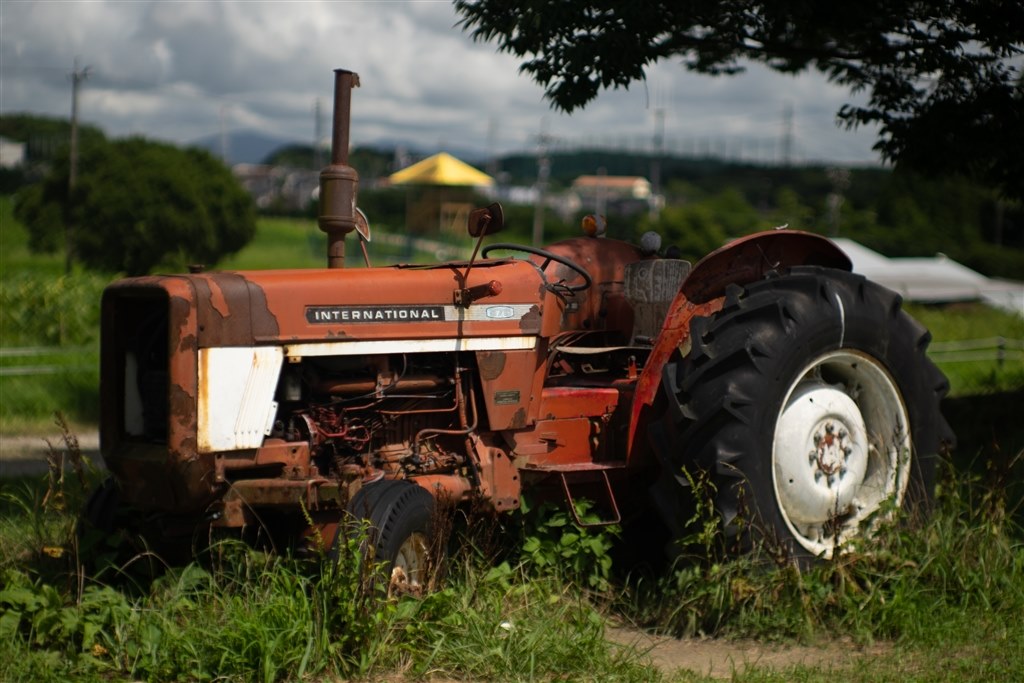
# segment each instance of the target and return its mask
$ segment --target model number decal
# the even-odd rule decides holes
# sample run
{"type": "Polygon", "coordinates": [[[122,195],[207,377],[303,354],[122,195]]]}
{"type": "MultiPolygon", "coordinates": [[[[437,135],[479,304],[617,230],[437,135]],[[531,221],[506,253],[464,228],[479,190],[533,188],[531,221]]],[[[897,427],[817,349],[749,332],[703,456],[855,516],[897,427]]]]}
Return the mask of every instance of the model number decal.
{"type": "Polygon", "coordinates": [[[485,309],[485,314],[488,319],[512,319],[515,315],[515,310],[510,306],[490,306],[485,309]]]}
{"type": "Polygon", "coordinates": [[[445,317],[443,306],[307,306],[305,312],[307,322],[312,324],[323,323],[398,322],[444,321],[445,317]]]}

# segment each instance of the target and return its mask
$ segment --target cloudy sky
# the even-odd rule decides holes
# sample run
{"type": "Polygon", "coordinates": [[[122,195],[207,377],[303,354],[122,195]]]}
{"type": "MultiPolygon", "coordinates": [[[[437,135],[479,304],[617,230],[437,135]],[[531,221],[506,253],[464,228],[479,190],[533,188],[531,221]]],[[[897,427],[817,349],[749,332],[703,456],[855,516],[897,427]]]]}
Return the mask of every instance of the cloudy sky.
{"type": "Polygon", "coordinates": [[[334,67],[357,71],[363,84],[353,95],[352,143],[402,142],[425,153],[447,148],[502,152],[534,150],[540,131],[566,146],[581,144],[648,144],[662,115],[667,147],[679,151],[704,151],[767,160],[781,153],[786,108],[792,109],[793,159],[854,163],[877,162],[872,130],[847,131],[835,126],[835,113],[850,95],[815,74],[785,77],[755,66],[744,76],[714,78],[690,74],[672,61],[650,67],[646,84],[604,93],[584,111],[567,117],[550,109],[539,86],[518,72],[518,61],[487,44],[474,44],[460,28],[449,0],[238,2],[151,0],[0,0],[0,111],[69,116],[71,103],[69,74],[75,61],[91,68],[80,97],[81,118],[114,136],[135,134],[182,143],[217,134],[222,128],[252,130],[299,142],[313,141],[315,101],[323,102],[324,129],[328,132],[334,67]]]}

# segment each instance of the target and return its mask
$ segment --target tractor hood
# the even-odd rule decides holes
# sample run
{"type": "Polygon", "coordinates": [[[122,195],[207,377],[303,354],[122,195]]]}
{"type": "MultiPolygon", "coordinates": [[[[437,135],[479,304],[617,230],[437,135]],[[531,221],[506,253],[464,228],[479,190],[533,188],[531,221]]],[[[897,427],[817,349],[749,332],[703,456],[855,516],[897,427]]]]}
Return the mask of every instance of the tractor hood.
{"type": "Polygon", "coordinates": [[[199,348],[355,340],[414,339],[535,335],[540,331],[543,293],[541,274],[536,266],[523,260],[482,261],[474,265],[465,284],[460,284],[467,264],[450,263],[438,266],[396,266],[373,268],[225,272],[132,278],[110,285],[123,296],[134,289],[165,289],[172,300],[189,291],[192,300],[186,303],[197,319],[196,335],[199,348]],[[488,286],[490,293],[467,306],[454,305],[454,292],[461,287],[488,286]]]}

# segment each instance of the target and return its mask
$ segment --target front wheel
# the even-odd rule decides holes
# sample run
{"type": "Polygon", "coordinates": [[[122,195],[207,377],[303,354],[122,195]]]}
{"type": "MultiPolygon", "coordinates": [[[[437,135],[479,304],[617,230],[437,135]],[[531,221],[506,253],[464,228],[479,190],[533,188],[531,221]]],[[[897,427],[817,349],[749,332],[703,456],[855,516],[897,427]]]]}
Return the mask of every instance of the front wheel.
{"type": "MultiPolygon", "coordinates": [[[[666,418],[655,432],[654,446],[667,464],[666,478],[689,485],[694,472],[704,472],[730,548],[747,551],[766,543],[797,558],[828,558],[858,537],[869,536],[895,509],[919,507],[929,500],[937,455],[953,438],[937,407],[949,384],[924,354],[931,335],[900,309],[898,295],[849,272],[804,266],[781,276],[730,289],[722,310],[710,318],[693,321],[691,351],[677,363],[667,366],[663,386],[669,390],[666,418]]],[[[679,530],[678,518],[669,523],[679,530]]]]}
{"type": "Polygon", "coordinates": [[[368,522],[368,549],[374,561],[383,564],[389,576],[389,586],[418,593],[428,587],[435,566],[435,553],[433,553],[435,500],[427,490],[411,482],[402,480],[385,480],[363,486],[352,498],[349,504],[349,513],[368,522]]]}

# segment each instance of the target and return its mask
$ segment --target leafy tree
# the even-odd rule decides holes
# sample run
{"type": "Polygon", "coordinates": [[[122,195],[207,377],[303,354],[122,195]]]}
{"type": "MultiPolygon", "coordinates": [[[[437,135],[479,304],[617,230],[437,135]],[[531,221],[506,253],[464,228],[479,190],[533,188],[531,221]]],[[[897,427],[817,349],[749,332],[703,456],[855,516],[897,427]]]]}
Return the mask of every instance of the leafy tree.
{"type": "MultiPolygon", "coordinates": [[[[24,164],[13,168],[0,168],[0,193],[9,194],[32,182],[36,182],[44,177],[51,163],[62,155],[67,156],[70,140],[70,122],[66,119],[18,113],[0,115],[0,137],[26,144],[24,164]]],[[[87,124],[79,124],[79,141],[82,146],[99,143],[105,140],[103,132],[97,127],[87,124]]]]}
{"type": "Polygon", "coordinates": [[[671,205],[662,210],[656,218],[644,217],[637,228],[637,236],[648,230],[654,230],[664,237],[666,248],[670,245],[678,248],[683,257],[694,262],[726,243],[728,239],[744,235],[764,227],[764,222],[755,210],[736,189],[727,189],[715,195],[690,203],[671,205]]]}
{"type": "Polygon", "coordinates": [[[875,149],[896,164],[936,173],[968,172],[1012,197],[1024,198],[1024,89],[1021,56],[1024,52],[1024,3],[987,0],[870,0],[854,3],[740,0],[623,2],[619,0],[521,0],[512,11],[504,0],[454,0],[461,26],[477,40],[496,42],[500,50],[525,59],[520,67],[546,89],[546,95],[556,108],[569,112],[590,102],[602,89],[624,87],[644,78],[647,64],[676,57],[691,71],[714,75],[740,73],[744,61],[760,62],[779,72],[796,73],[812,67],[827,75],[832,82],[869,94],[867,105],[843,105],[837,116],[847,127],[876,122],[881,130],[875,149]]]}
{"type": "Polygon", "coordinates": [[[67,157],[60,160],[45,180],[22,191],[17,198],[16,215],[29,229],[31,249],[50,252],[63,246],[64,224],[75,226],[72,241],[74,256],[91,269],[135,275],[147,273],[159,266],[175,270],[193,262],[212,264],[243,247],[255,234],[255,212],[249,197],[222,163],[204,150],[180,148],[139,138],[86,146],[80,155],[78,184],[69,202],[67,157]]]}

